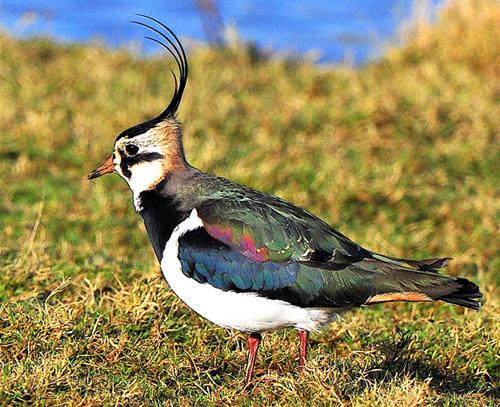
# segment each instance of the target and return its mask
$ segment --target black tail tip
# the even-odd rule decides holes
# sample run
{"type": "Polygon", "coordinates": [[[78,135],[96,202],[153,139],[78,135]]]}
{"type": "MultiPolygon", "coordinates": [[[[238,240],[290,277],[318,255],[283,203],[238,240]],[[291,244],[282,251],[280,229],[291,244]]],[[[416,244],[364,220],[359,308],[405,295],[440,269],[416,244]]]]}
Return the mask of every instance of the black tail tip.
{"type": "Polygon", "coordinates": [[[479,301],[483,296],[478,286],[472,282],[464,278],[457,278],[456,281],[459,285],[458,289],[454,292],[450,294],[441,297],[436,300],[438,300],[478,311],[482,307],[482,303],[479,301]]]}

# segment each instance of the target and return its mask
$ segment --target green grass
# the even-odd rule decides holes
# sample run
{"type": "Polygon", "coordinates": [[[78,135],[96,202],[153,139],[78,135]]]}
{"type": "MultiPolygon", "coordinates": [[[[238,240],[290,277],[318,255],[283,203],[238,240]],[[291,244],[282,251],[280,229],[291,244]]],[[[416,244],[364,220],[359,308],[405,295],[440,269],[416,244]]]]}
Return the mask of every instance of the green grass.
{"type": "Polygon", "coordinates": [[[422,27],[403,49],[390,49],[381,61],[356,70],[343,67],[324,69],[307,63],[278,60],[258,61],[243,50],[194,49],[190,56],[191,75],[180,113],[188,158],[195,166],[278,195],[314,212],[367,248],[392,255],[409,257],[454,256],[449,273],[468,277],[481,285],[486,304],[479,313],[439,304],[394,304],[370,307],[349,314],[322,333],[313,334],[307,371],[297,374],[297,339],[293,330],[266,334],[257,364],[255,386],[242,392],[246,353],[245,337],[200,320],[167,289],[125,183],[113,175],[89,184],[84,176],[110,154],[115,136],[124,129],[158,113],[166,103],[171,87],[166,58],[142,60],[97,46],[62,46],[45,39],[21,41],[0,34],[0,331],[0,404],[77,405],[197,404],[202,405],[437,405],[492,406],[499,403],[499,223],[499,44],[500,11],[496,1],[461,1],[448,7],[435,27],[422,27]]]}

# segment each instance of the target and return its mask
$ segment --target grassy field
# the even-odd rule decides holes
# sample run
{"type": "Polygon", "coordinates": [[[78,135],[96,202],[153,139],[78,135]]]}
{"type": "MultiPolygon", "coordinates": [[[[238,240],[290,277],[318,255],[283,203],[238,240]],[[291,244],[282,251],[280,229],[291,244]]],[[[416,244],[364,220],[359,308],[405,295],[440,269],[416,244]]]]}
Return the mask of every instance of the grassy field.
{"type": "Polygon", "coordinates": [[[160,112],[169,97],[171,86],[167,58],[142,60],[97,46],[61,46],[47,40],[20,41],[0,34],[0,328],[0,405],[159,405],[170,404],[227,405],[437,405],[492,406],[499,403],[500,265],[498,225],[500,216],[499,81],[500,10],[496,1],[462,1],[448,7],[434,28],[421,27],[404,48],[388,50],[384,58],[361,69],[317,67],[309,63],[278,60],[263,61],[242,50],[193,49],[190,56],[191,74],[180,114],[184,127],[187,156],[193,165],[280,196],[312,211],[369,249],[401,257],[453,256],[449,273],[474,279],[485,295],[485,305],[479,313],[439,304],[393,304],[366,308],[350,314],[323,333],[313,334],[307,371],[297,374],[297,340],[294,330],[265,334],[257,366],[255,386],[242,392],[246,353],[246,337],[203,321],[181,303],[166,287],[125,183],[114,175],[90,184],[84,176],[110,154],[114,139],[120,131],[160,112]]]}

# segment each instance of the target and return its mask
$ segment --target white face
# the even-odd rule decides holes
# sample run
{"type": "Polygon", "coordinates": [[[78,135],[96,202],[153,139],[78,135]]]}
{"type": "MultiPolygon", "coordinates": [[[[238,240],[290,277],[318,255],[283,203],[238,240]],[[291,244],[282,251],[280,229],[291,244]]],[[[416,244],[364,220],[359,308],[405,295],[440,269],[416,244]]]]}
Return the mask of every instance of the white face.
{"type": "Polygon", "coordinates": [[[117,140],[114,150],[113,161],[116,172],[127,182],[135,197],[136,197],[142,192],[151,188],[164,178],[166,171],[166,155],[165,146],[158,142],[158,137],[155,137],[155,127],[142,134],[131,138],[122,138],[117,140]]]}

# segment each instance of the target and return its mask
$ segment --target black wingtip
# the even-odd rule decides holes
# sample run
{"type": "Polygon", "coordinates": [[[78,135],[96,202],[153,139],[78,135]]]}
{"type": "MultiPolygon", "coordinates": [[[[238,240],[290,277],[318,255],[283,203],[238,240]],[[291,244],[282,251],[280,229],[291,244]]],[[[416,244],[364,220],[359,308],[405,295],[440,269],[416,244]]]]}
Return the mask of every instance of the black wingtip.
{"type": "Polygon", "coordinates": [[[453,258],[447,257],[443,258],[437,258],[417,260],[413,260],[401,259],[401,260],[410,265],[418,269],[423,271],[434,272],[441,268],[447,267],[452,259],[453,258]]]}

